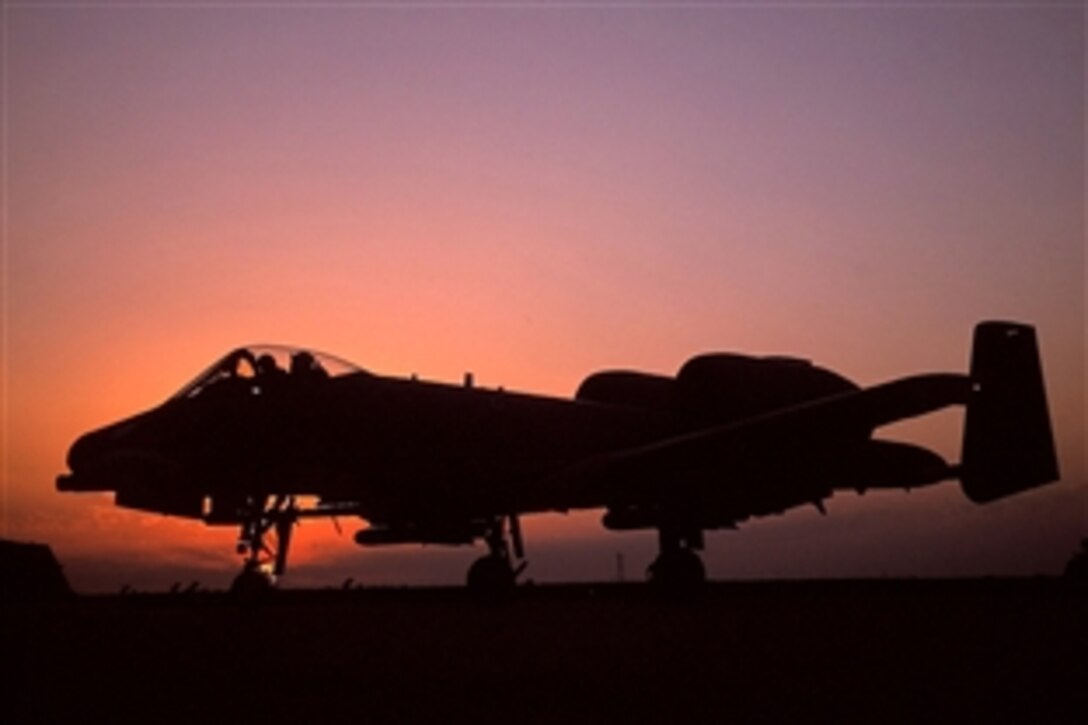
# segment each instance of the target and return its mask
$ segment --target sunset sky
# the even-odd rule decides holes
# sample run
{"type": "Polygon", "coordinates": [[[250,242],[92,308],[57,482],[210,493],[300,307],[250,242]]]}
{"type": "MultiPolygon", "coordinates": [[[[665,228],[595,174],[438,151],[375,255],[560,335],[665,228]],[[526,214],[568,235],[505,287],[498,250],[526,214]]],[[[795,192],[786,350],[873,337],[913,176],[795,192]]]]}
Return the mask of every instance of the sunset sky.
{"type": "MultiPolygon", "coordinates": [[[[705,559],[711,577],[1033,574],[1058,572],[1088,531],[1085,477],[1085,11],[1081,3],[435,3],[3,3],[3,538],[51,543],[77,589],[158,588],[183,579],[221,586],[236,571],[235,531],[114,508],[109,496],[56,493],[68,446],[81,433],[160,403],[228,349],[250,342],[285,342],[328,351],[378,373],[456,382],[469,370],[480,385],[568,396],[592,370],[618,366],[671,374],[692,354],[712,350],[803,355],[867,385],[918,371],[965,371],[973,323],[990,317],[1037,325],[1064,475],[1061,483],[981,508],[968,502],[954,483],[922,491],[836,495],[825,518],[810,507],[709,536],[705,559]]],[[[350,540],[358,522],[342,521],[342,537],[329,522],[307,522],[296,535],[291,584],[459,582],[479,548],[362,550],[350,540]]],[[[654,554],[654,535],[604,533],[597,513],[528,519],[528,575],[538,580],[615,579],[620,554],[628,578],[639,578],[654,554]]],[[[952,412],[898,430],[956,459],[960,417],[952,412]]]]}

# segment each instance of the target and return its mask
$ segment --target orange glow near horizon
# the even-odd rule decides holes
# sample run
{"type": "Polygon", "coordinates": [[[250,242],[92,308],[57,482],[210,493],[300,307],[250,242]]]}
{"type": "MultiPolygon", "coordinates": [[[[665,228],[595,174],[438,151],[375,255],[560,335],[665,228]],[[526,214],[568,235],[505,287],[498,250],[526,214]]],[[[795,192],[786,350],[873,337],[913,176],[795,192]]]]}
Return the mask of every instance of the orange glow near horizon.
{"type": "MultiPolygon", "coordinates": [[[[62,495],[53,490],[68,447],[79,434],[159,404],[229,349],[255,342],[292,344],[334,354],[375,373],[456,382],[471,370],[478,385],[567,397],[594,370],[621,367],[672,375],[689,356],[714,349],[806,357],[868,385],[915,372],[966,370],[971,326],[985,317],[1023,320],[1038,326],[1065,483],[975,512],[954,489],[915,492],[902,499],[836,497],[827,525],[803,512],[745,526],[708,562],[719,575],[824,571],[836,560],[844,573],[1055,570],[1086,530],[1084,470],[1084,8],[1020,8],[1006,13],[964,8],[563,8],[199,8],[19,7],[4,7],[6,88],[4,330],[4,537],[48,541],[67,559],[99,562],[85,585],[114,588],[138,567],[233,568],[233,531],[114,509],[107,497],[62,495]],[[967,551],[958,567],[904,553],[920,528],[934,540],[920,549],[967,551]],[[850,531],[886,554],[888,563],[862,557],[850,531]],[[1008,530],[1032,543],[1031,556],[1016,558],[1008,530]]],[[[381,581],[399,581],[400,550],[371,559],[329,525],[305,524],[291,562],[317,579],[361,567],[381,581]]],[[[560,557],[541,576],[607,571],[617,546],[642,557],[649,538],[601,535],[595,513],[528,524],[547,552],[583,541],[600,563],[582,568],[560,557]]],[[[905,424],[897,430],[954,458],[959,434],[954,416],[905,424]]],[[[462,554],[434,556],[405,578],[458,580],[462,554]]]]}

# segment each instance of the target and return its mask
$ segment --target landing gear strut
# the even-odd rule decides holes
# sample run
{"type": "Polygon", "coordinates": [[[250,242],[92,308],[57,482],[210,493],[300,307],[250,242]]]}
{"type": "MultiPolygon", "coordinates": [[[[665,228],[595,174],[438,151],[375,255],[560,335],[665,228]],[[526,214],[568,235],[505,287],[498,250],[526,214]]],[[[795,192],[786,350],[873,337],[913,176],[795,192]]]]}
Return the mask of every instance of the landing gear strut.
{"type": "Polygon", "coordinates": [[[696,551],[704,548],[703,530],[696,528],[689,529],[663,525],[659,530],[659,555],[648,568],[647,572],[650,583],[669,589],[695,589],[706,582],[706,573],[702,562],[696,551]]]}
{"type": "Polygon", "coordinates": [[[239,554],[246,556],[241,572],[232,583],[231,590],[237,592],[250,592],[267,590],[273,585],[275,577],[282,576],[286,569],[287,557],[292,529],[298,518],[299,510],[292,496],[279,495],[270,501],[268,496],[257,496],[248,498],[237,549],[239,554]],[[270,548],[265,538],[271,530],[275,535],[275,546],[270,548]]]}
{"type": "Polygon", "coordinates": [[[485,594],[496,594],[512,590],[518,576],[528,563],[524,561],[524,548],[519,521],[516,515],[495,517],[488,526],[483,537],[490,551],[487,555],[475,561],[469,569],[467,577],[467,586],[474,592],[485,594]],[[510,541],[508,544],[505,530],[508,519],[510,527],[510,541]],[[517,565],[513,564],[515,560],[521,561],[517,565]]]}

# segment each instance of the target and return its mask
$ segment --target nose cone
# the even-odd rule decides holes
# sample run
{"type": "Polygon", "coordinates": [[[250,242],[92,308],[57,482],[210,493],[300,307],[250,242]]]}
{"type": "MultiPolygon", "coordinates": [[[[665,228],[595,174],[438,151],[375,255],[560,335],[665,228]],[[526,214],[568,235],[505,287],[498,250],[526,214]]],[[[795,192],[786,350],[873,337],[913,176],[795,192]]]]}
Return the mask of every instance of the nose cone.
{"type": "Polygon", "coordinates": [[[102,481],[98,480],[98,476],[92,475],[97,460],[101,459],[106,449],[105,430],[91,432],[82,436],[70,447],[67,457],[67,463],[71,473],[59,475],[57,479],[57,489],[61,491],[98,491],[111,490],[102,481]]]}
{"type": "Polygon", "coordinates": [[[116,491],[115,502],[118,506],[171,515],[201,518],[204,512],[204,496],[200,491],[185,485],[187,479],[169,446],[164,445],[163,421],[153,411],[83,435],[73,444],[67,457],[71,473],[58,476],[57,487],[59,491],[116,491]]]}
{"type": "Polygon", "coordinates": [[[121,481],[117,480],[118,468],[117,463],[131,457],[136,447],[133,433],[140,427],[139,416],[85,434],[77,439],[68,452],[67,463],[71,473],[57,476],[57,488],[61,491],[103,491],[116,490],[121,481]]]}

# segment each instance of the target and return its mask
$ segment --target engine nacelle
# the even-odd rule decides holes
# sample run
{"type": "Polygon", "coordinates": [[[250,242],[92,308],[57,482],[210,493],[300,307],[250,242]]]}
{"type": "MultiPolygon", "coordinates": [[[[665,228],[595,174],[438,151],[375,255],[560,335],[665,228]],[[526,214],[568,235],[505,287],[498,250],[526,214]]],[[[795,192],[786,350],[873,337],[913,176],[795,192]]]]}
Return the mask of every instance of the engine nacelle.
{"type": "Polygon", "coordinates": [[[859,390],[858,386],[840,375],[802,359],[783,357],[756,357],[727,353],[714,353],[694,357],[684,364],[675,378],[631,371],[615,370],[594,373],[585,379],[576,391],[576,400],[670,412],[704,423],[724,423],[830,396],[859,390]]]}
{"type": "Polygon", "coordinates": [[[676,378],[675,397],[677,407],[684,415],[706,422],[721,423],[744,419],[775,410],[834,395],[857,391],[860,387],[840,375],[801,359],[781,357],[755,357],[726,353],[716,353],[694,357],[683,365],[676,378]]]}
{"type": "Polygon", "coordinates": [[[672,410],[675,404],[674,397],[675,380],[671,377],[628,371],[601,371],[593,374],[586,378],[579,387],[575,395],[576,400],[655,410],[672,410]]]}

